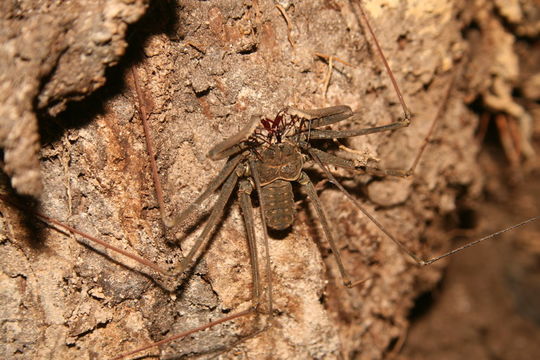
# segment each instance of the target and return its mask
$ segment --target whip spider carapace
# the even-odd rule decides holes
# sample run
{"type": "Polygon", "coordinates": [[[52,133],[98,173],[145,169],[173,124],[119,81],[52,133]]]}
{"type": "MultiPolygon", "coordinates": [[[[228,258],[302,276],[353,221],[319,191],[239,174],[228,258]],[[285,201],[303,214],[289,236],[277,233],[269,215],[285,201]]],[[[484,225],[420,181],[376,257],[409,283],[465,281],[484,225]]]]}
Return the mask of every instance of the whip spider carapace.
{"type": "MultiPolygon", "coordinates": [[[[228,358],[298,358],[351,357],[362,348],[362,356],[380,357],[392,340],[401,337],[406,309],[410,308],[414,278],[409,259],[425,264],[416,253],[428,252],[417,242],[428,218],[418,207],[435,217],[440,205],[424,194],[441,192],[446,183],[414,188],[414,194],[389,205],[374,205],[360,189],[392,177],[422,183],[425,179],[415,171],[432,119],[444,120],[453,89],[450,79],[457,66],[436,75],[445,79],[432,108],[441,110],[423,119],[415,104],[412,119],[396,85],[397,99],[387,103],[402,105],[401,119],[369,118],[370,107],[381,106],[380,93],[392,71],[374,71],[370,78],[337,64],[335,82],[349,91],[365,82],[373,82],[350,103],[340,88],[330,86],[329,95],[333,106],[309,106],[323,102],[310,97],[322,76],[304,65],[310,30],[333,31],[336,43],[327,50],[350,53],[340,40],[352,35],[350,54],[369,55],[360,26],[350,22],[351,9],[333,2],[300,2],[284,10],[298,14],[289,29],[272,2],[257,2],[261,8],[219,7],[218,2],[186,2],[182,13],[205,21],[185,21],[186,49],[163,54],[158,36],[148,43],[148,57],[128,80],[130,90],[109,100],[104,113],[86,129],[68,130],[61,146],[47,146],[43,168],[61,163],[46,175],[50,184],[68,178],[64,190],[50,186],[43,200],[47,223],[59,217],[73,225],[55,224],[80,238],[117,244],[107,257],[86,249],[47,229],[45,246],[52,254],[50,260],[38,249],[14,241],[22,259],[29,259],[23,277],[6,265],[6,287],[13,294],[41,279],[55,291],[40,286],[26,298],[13,296],[9,303],[22,307],[36,299],[36,316],[25,315],[21,318],[39,318],[45,334],[11,331],[30,346],[39,338],[40,357],[65,358],[107,358],[149,355],[187,357],[225,352],[228,358]],[[402,169],[341,155],[332,139],[394,141],[390,134],[408,132],[420,119],[426,125],[412,135],[420,141],[396,150],[409,163],[402,169]],[[157,213],[143,144],[137,136],[139,118],[150,121],[159,145],[159,176],[166,181],[167,197],[158,192],[161,216],[157,213]],[[160,216],[169,227],[191,220],[180,245],[166,245],[163,229],[156,220],[160,216]],[[286,68],[278,83],[266,83],[265,76],[279,68],[286,68]],[[172,79],[179,86],[167,95],[159,85],[172,79]],[[289,96],[274,96],[272,86],[290,87],[289,96]],[[68,211],[51,210],[47,204],[62,201],[68,211]],[[298,94],[302,101],[286,107],[283,103],[298,94]],[[404,212],[400,207],[406,202],[421,204],[404,212]],[[179,212],[165,210],[163,198],[179,212]],[[114,253],[121,251],[146,267],[114,253]],[[278,57],[276,48],[288,50],[287,56],[278,57]],[[316,4],[325,15],[313,17],[316,4]],[[328,258],[328,274],[324,274],[323,257],[328,258]],[[224,165],[205,160],[206,153],[212,160],[224,160],[224,165]],[[162,56],[166,60],[157,67],[152,63],[162,56]],[[202,42],[187,42],[195,33],[202,42]],[[49,273],[43,265],[54,266],[58,271],[49,273]],[[145,90],[140,87],[137,77],[144,77],[145,90]],[[298,205],[303,193],[310,200],[298,205]],[[99,239],[89,238],[87,232],[99,234],[99,239]],[[169,344],[158,349],[160,339],[169,344]],[[69,255],[73,247],[81,253],[69,255]],[[250,116],[261,111],[266,116],[250,116]],[[392,315],[399,306],[400,316],[392,315]]],[[[384,59],[374,40],[374,57],[384,59]]],[[[12,352],[27,355],[25,347],[12,352]]],[[[16,230],[8,238],[17,239],[16,230]]]]}

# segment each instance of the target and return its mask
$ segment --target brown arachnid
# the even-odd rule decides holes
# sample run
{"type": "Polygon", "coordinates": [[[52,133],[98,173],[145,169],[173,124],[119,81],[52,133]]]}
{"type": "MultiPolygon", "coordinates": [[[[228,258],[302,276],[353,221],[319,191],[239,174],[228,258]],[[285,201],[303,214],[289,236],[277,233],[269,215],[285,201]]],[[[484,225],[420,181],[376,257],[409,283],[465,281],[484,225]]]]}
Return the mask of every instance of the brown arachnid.
{"type": "MultiPolygon", "coordinates": [[[[313,89],[301,89],[302,76],[311,74],[300,59],[260,60],[256,52],[275,55],[276,35],[287,46],[284,23],[273,3],[259,2],[268,18],[265,23],[254,8],[243,10],[210,2],[186,2],[186,11],[209,21],[205,26],[189,28],[194,33],[201,31],[208,46],[187,42],[172,71],[184,90],[186,78],[190,79],[188,96],[180,90],[161,103],[156,93],[154,101],[172,113],[182,105],[184,112],[164,115],[145,110],[153,107],[138,83],[135,69],[129,93],[110,100],[111,112],[98,116],[93,135],[87,128],[74,135],[70,129],[63,144],[67,150],[81,146],[83,151],[59,151],[51,145],[44,167],[57,160],[62,165],[50,172],[50,184],[66,176],[68,191],[50,187],[43,203],[64,199],[69,210],[57,213],[44,206],[48,216],[37,215],[61,228],[93,240],[76,228],[97,234],[118,245],[102,244],[176,280],[172,293],[153,272],[149,276],[138,264],[118,255],[106,256],[84,249],[75,256],[69,255],[71,243],[61,234],[50,261],[59,272],[42,271],[46,257],[19,244],[8,251],[24,253],[19,258],[29,259],[21,277],[7,265],[5,287],[11,295],[43,278],[53,290],[38,287],[27,298],[15,294],[9,304],[25,304],[40,298],[45,304],[22,319],[42,318],[43,334],[11,331],[27,345],[40,338],[38,355],[65,358],[127,356],[132,350],[142,357],[144,343],[150,354],[171,354],[180,358],[225,352],[227,357],[252,358],[270,353],[272,358],[352,357],[362,347],[361,356],[375,358],[384,354],[389,343],[403,336],[405,312],[410,308],[414,278],[407,258],[423,266],[451,253],[426,261],[416,254],[426,252],[417,242],[417,230],[450,201],[440,194],[439,173],[427,180],[419,175],[417,193],[404,197],[418,206],[401,214],[399,208],[405,199],[389,205],[362,199],[358,184],[371,186],[387,178],[404,178],[410,190],[414,172],[431,132],[429,123],[413,135],[419,140],[395,156],[413,159],[411,167],[381,166],[334,154],[332,139],[348,139],[371,134],[391,143],[394,131],[428,119],[443,121],[452,98],[453,78],[460,67],[451,55],[450,70],[438,71],[436,64],[424,72],[445,79],[442,83],[429,79],[414,88],[439,89],[431,113],[419,110],[420,100],[414,100],[415,118],[410,114],[374,35],[374,54],[381,59],[402,107],[400,120],[370,119],[355,106],[309,106],[313,99],[284,109],[282,104],[291,94],[272,100],[272,90],[262,90],[275,109],[282,108],[274,117],[252,116],[237,134],[215,145],[216,129],[239,128],[217,109],[221,106],[231,113],[240,109],[238,119],[249,113],[262,96],[249,93],[248,85],[256,84],[262,68],[283,64],[296,74],[294,91],[307,98],[313,89]],[[162,219],[169,228],[194,217],[202,221],[202,232],[188,231],[196,238],[181,243],[182,252],[164,245],[162,228],[144,217],[159,217],[146,177],[146,160],[141,157],[142,142],[127,132],[136,111],[120,101],[136,91],[141,119],[156,118],[160,148],[167,148],[173,136],[182,138],[170,146],[170,152],[189,148],[187,166],[164,150],[158,156],[161,174],[167,173],[169,204],[184,204],[201,185],[192,177],[210,179],[206,189],[177,215],[169,219],[163,206],[163,195],[158,194],[162,219]],[[293,227],[296,206],[292,188],[297,186],[310,200],[293,227]],[[229,77],[225,70],[237,61],[263,66],[238,71],[229,77]],[[216,177],[204,157],[207,152],[212,160],[227,159],[216,177]],[[260,48],[250,46],[251,24],[261,35],[260,48]],[[268,242],[268,228],[284,234],[286,239],[268,242]],[[332,185],[310,179],[308,167],[340,190],[332,190],[332,185]],[[182,166],[183,180],[172,180],[174,167],[182,166]],[[115,179],[102,176],[101,167],[119,175],[115,179]],[[196,122],[206,117],[218,119],[210,126],[196,122]],[[69,220],[74,226],[68,227],[47,216],[69,220]],[[95,175],[77,163],[95,165],[95,175]],[[326,277],[322,257],[331,258],[326,277]],[[170,271],[151,263],[148,258],[174,269],[170,271]],[[254,214],[252,202],[259,203],[260,217],[254,214]],[[203,206],[216,192],[217,196],[212,206],[203,206]],[[344,179],[342,170],[361,178],[344,179]],[[418,207],[429,214],[416,218],[418,207]],[[171,343],[159,353],[157,344],[171,343]],[[337,330],[334,321],[348,324],[337,330]],[[223,14],[230,16],[230,23],[221,21],[223,14]],[[93,191],[104,195],[90,200],[93,191]],[[387,261],[398,264],[386,270],[387,261]],[[438,195],[426,200],[430,191],[438,195]],[[217,79],[209,86],[206,78],[217,79]],[[399,316],[391,311],[399,306],[399,316]],[[258,266],[262,254],[265,264],[258,266]],[[204,153],[196,147],[207,146],[204,153]],[[369,338],[376,346],[366,345],[369,338]]],[[[336,32],[335,52],[341,51],[339,40],[348,34],[354,39],[351,54],[361,53],[356,46],[364,35],[350,20],[353,6],[316,2],[326,16],[309,18],[312,5],[297,3],[294,11],[303,14],[310,26],[319,31],[329,28],[336,32]]],[[[364,105],[377,106],[375,91],[384,86],[372,79],[386,76],[374,70],[361,94],[369,98],[364,105]]],[[[309,42],[291,26],[298,54],[309,42]]],[[[146,68],[163,54],[155,42],[146,68]]],[[[353,87],[365,79],[348,85],[347,69],[336,70],[343,75],[340,85],[353,87]]],[[[435,38],[431,40],[451,48],[452,40],[435,38]]],[[[366,34],[373,33],[360,7],[366,34]]],[[[458,184],[474,181],[456,176],[458,184]]],[[[147,76],[147,88],[158,88],[147,76]]],[[[284,86],[287,73],[274,86],[284,86]]],[[[331,104],[351,103],[345,99],[331,104]]],[[[359,45],[365,56],[370,52],[359,45]]]]}

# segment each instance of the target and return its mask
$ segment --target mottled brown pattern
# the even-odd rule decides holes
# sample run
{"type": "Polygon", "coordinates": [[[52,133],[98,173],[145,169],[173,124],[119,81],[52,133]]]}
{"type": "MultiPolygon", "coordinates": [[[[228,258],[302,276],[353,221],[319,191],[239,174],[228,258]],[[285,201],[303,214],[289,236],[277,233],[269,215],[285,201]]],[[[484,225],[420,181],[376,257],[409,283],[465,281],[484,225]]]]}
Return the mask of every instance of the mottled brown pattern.
{"type": "MultiPolygon", "coordinates": [[[[30,39],[15,38],[13,47],[25,49],[15,61],[25,66],[16,69],[8,51],[0,87],[18,80],[21,86],[1,88],[1,111],[1,137],[14,139],[4,152],[21,145],[32,155],[14,155],[10,158],[23,161],[37,180],[35,111],[44,110],[55,118],[42,124],[44,135],[39,166],[44,189],[39,198],[42,212],[163,265],[177,264],[193,243],[193,227],[165,232],[159,218],[148,168],[134,87],[125,69],[134,67],[149,103],[151,128],[158,148],[158,161],[169,213],[178,213],[190,203],[220,169],[223,163],[205,158],[212,146],[240,130],[256,113],[270,118],[286,105],[307,109],[343,104],[363,114],[350,128],[387,124],[402,114],[388,79],[348,0],[280,1],[292,21],[289,43],[287,24],[272,0],[154,1],[144,20],[133,26],[128,61],[107,74],[107,84],[96,95],[61,112],[69,100],[82,99],[105,82],[104,69],[118,61],[125,48],[125,27],[141,17],[145,3],[127,0],[96,2],[85,11],[76,1],[55,2],[62,15],[37,15],[37,5],[9,10],[18,12],[6,21],[28,21],[35,26],[22,33],[30,39]],[[69,29],[80,22],[92,34],[102,28],[103,4],[123,4],[134,13],[113,18],[109,41],[95,43],[69,29]],[[335,61],[326,96],[324,83],[329,65],[314,53],[336,56],[354,66],[335,61]]],[[[103,359],[217,319],[249,304],[252,287],[244,226],[237,205],[231,204],[200,261],[183,277],[171,282],[116,254],[103,255],[78,244],[70,236],[42,226],[32,217],[27,217],[1,202],[0,265],[1,356],[6,358],[103,359]]],[[[507,115],[517,107],[512,88],[528,81],[506,71],[517,68],[511,56],[498,58],[499,49],[483,53],[495,30],[514,36],[511,27],[494,25],[501,12],[488,0],[416,1],[368,0],[364,5],[414,116],[410,128],[353,139],[346,144],[364,162],[407,169],[442,102],[452,75],[462,69],[435,135],[413,179],[405,180],[360,176],[339,169],[333,173],[394,234],[422,254],[438,253],[449,246],[446,231],[441,234],[441,217],[451,218],[464,199],[479,196],[485,179],[477,160],[478,145],[474,136],[480,109],[488,102],[507,115]]],[[[389,346],[406,335],[409,312],[418,293],[434,285],[444,264],[417,270],[338,190],[320,183],[319,195],[329,215],[347,267],[359,278],[373,277],[363,286],[350,290],[344,288],[324,238],[302,193],[296,199],[297,221],[284,239],[270,241],[276,315],[273,328],[230,349],[230,345],[254,326],[249,316],[146,353],[161,355],[202,356],[225,345],[223,358],[246,359],[350,359],[381,359],[389,353],[389,346]]],[[[505,55],[513,52],[511,40],[499,43],[505,55]]],[[[3,1],[1,7],[25,3],[3,1]]],[[[2,39],[2,52],[10,49],[2,39]]],[[[323,178],[313,169],[313,179],[323,178]]],[[[39,193],[34,185],[26,192],[39,193]]]]}

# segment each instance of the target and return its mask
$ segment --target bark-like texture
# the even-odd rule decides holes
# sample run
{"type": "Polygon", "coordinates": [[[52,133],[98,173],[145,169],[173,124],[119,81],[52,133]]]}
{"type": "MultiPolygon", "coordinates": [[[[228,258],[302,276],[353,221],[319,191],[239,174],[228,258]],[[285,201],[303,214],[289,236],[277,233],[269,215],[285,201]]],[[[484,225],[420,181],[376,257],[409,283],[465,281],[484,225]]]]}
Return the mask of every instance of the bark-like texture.
{"type": "Polygon", "coordinates": [[[25,0],[21,1],[3,1],[0,5],[0,98],[0,147],[4,149],[4,170],[11,178],[11,184],[21,194],[39,196],[42,190],[39,168],[39,141],[37,113],[55,116],[63,110],[68,101],[82,99],[105,83],[105,70],[110,66],[116,64],[125,51],[126,43],[124,39],[128,24],[133,23],[141,17],[145,10],[145,0],[99,2],[95,1],[70,1],[54,2],[25,0]]]}
{"type": "MultiPolygon", "coordinates": [[[[272,1],[187,1],[157,3],[134,33],[133,70],[143,86],[145,108],[149,110],[169,212],[179,212],[202,191],[223,164],[206,159],[209,148],[242,128],[254,113],[271,117],[285,105],[309,109],[345,103],[363,114],[362,122],[337,124],[335,128],[355,128],[386,124],[402,115],[394,91],[352,4],[347,1],[280,2],[289,17],[285,18],[272,1]],[[316,53],[335,56],[351,65],[335,62],[325,98],[324,93],[328,66],[316,53]]],[[[141,266],[116,254],[102,255],[78,244],[66,235],[39,225],[31,232],[18,211],[2,203],[2,354],[9,358],[106,358],[224,316],[249,306],[252,286],[244,227],[236,201],[231,201],[207,251],[186,277],[171,284],[141,266]]],[[[364,1],[365,7],[415,118],[408,129],[352,139],[346,144],[357,151],[354,155],[387,167],[408,168],[444,102],[449,84],[456,78],[444,111],[439,114],[437,130],[412,179],[371,178],[337,170],[335,174],[387,229],[424,257],[449,247],[447,238],[441,234],[440,217],[456,211],[456,199],[480,194],[483,174],[475,162],[478,149],[474,136],[478,118],[466,103],[498,103],[487,96],[514,105],[510,90],[517,75],[500,72],[513,63],[511,40],[502,43],[511,58],[498,59],[499,49],[489,45],[495,30],[510,38],[507,28],[492,24],[496,12],[489,1],[364,1]],[[484,44],[493,54],[477,51],[484,44]]],[[[329,185],[320,184],[320,195],[343,253],[346,267],[357,278],[372,278],[361,287],[345,290],[314,211],[297,190],[297,219],[291,232],[281,240],[270,239],[275,316],[271,328],[251,338],[244,338],[257,324],[249,316],[146,353],[187,357],[223,349],[225,358],[338,358],[379,359],[406,335],[408,313],[417,294],[437,282],[441,265],[419,270],[338,191],[329,185]]],[[[74,108],[58,120],[67,128],[43,148],[41,167],[45,190],[40,198],[41,212],[161,264],[176,264],[191,247],[196,230],[163,232],[154,198],[131,71],[124,70],[125,87],[111,86],[90,102],[74,108]],[[84,127],[69,128],[85,111],[96,115],[84,127]],[[182,237],[181,246],[170,244],[175,237],[182,237]]],[[[316,181],[323,177],[314,167],[310,173],[316,181]]],[[[55,104],[69,100],[59,91],[55,104]]],[[[496,108],[514,116],[510,108],[496,108]]]]}

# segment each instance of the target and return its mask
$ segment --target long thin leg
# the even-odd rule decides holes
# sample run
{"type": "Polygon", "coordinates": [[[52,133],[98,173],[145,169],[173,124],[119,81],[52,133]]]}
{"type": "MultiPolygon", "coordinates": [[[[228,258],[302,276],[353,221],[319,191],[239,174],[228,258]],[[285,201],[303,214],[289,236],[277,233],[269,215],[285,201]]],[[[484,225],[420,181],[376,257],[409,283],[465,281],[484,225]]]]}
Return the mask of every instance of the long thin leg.
{"type": "MultiPolygon", "coordinates": [[[[252,294],[252,306],[248,309],[240,312],[208,323],[204,325],[169,337],[160,341],[138,348],[114,358],[113,360],[118,360],[123,358],[163,344],[168,343],[180,339],[197,332],[237,318],[251,314],[256,312],[259,306],[260,300],[261,287],[258,269],[258,262],[252,206],[250,202],[250,194],[252,191],[252,185],[246,180],[241,180],[239,186],[239,195],[240,203],[246,227],[246,231],[248,239],[248,245],[252,269],[252,277],[254,286],[252,294]]],[[[254,335],[264,331],[266,327],[256,331],[254,335]]],[[[219,205],[216,203],[214,209],[219,205]]],[[[228,185],[225,183],[224,188],[228,185]]]]}
{"type": "MultiPolygon", "coordinates": [[[[384,131],[404,127],[409,125],[412,116],[406,104],[400,89],[386,58],[376,37],[372,29],[367,16],[362,7],[361,1],[357,1],[361,16],[363,19],[376,47],[376,50],[381,59],[395,91],[403,111],[403,119],[382,127],[380,131],[384,131]]],[[[326,125],[329,125],[348,118],[354,115],[349,106],[336,106],[327,108],[308,110],[302,110],[291,107],[288,108],[288,112],[292,115],[297,115],[309,120],[311,120],[311,128],[315,128],[326,125]]],[[[312,137],[310,138],[326,139],[339,138],[338,136],[320,137],[312,137]]],[[[378,131],[373,130],[372,132],[358,133],[354,135],[343,136],[345,137],[356,136],[378,131]]],[[[318,136],[323,136],[323,132],[318,136]]]]}
{"type": "Polygon", "coordinates": [[[176,275],[182,274],[191,263],[195,255],[203,246],[206,242],[208,236],[220,219],[224,209],[238,180],[238,176],[234,170],[224,183],[206,224],[187,256],[183,258],[179,265],[174,273],[176,275]]]}
{"type": "Polygon", "coordinates": [[[254,220],[250,196],[252,189],[252,184],[247,180],[241,180],[239,187],[239,198],[247,234],[249,252],[252,270],[253,288],[253,306],[258,307],[260,300],[261,287],[259,275],[258,255],[255,235],[254,220]]]}
{"type": "MultiPolygon", "coordinates": [[[[206,190],[189,206],[180,214],[171,219],[167,217],[165,207],[162,187],[157,168],[155,149],[150,132],[150,127],[148,123],[148,115],[143,98],[143,93],[138,81],[138,77],[136,71],[132,68],[132,78],[134,83],[139,105],[139,112],[145,136],[145,141],[151,169],[153,181],[159,208],[162,220],[165,226],[170,228],[184,222],[186,218],[198,210],[202,203],[206,199],[221,186],[226,179],[241,161],[243,156],[240,154],[230,158],[219,173],[207,186],[206,190]]],[[[232,146],[226,141],[233,141],[229,139],[217,145],[210,152],[209,156],[221,158],[222,152],[232,146]]],[[[255,122],[253,117],[251,122],[242,130],[249,133],[255,122]]],[[[238,136],[242,138],[246,135],[241,131],[238,136]]]]}
{"type": "Polygon", "coordinates": [[[337,106],[317,109],[305,110],[298,109],[293,107],[289,107],[285,109],[288,114],[302,118],[309,121],[309,125],[308,129],[290,136],[304,135],[310,139],[331,139],[352,137],[386,131],[394,130],[409,126],[410,122],[408,118],[398,120],[389,124],[380,126],[354,130],[337,131],[331,130],[320,130],[315,128],[319,127],[329,125],[348,119],[354,121],[361,117],[361,113],[354,113],[349,106],[337,106]]]}
{"type": "MultiPolygon", "coordinates": [[[[413,174],[428,144],[436,125],[438,119],[442,117],[447,107],[451,92],[457,75],[454,73],[446,90],[443,101],[431,123],[430,127],[423,140],[411,165],[408,170],[402,169],[383,169],[378,167],[360,166],[354,164],[354,161],[344,159],[313,148],[311,150],[317,154],[322,163],[347,168],[358,171],[362,171],[371,175],[380,176],[391,176],[406,177],[413,174]]],[[[335,138],[339,138],[350,137],[351,133],[355,133],[354,136],[364,135],[370,133],[396,129],[390,126],[398,123],[394,123],[388,125],[379,127],[347,131],[313,130],[310,134],[311,139],[321,138],[319,134],[323,134],[325,139],[328,136],[335,135],[335,138]]],[[[300,144],[306,151],[311,146],[306,142],[300,144]]]]}
{"type": "Polygon", "coordinates": [[[152,343],[125,353],[119,355],[111,360],[119,360],[131,355],[133,355],[148,349],[162,345],[183,338],[187,336],[195,333],[215,326],[238,318],[244,316],[254,313],[255,308],[250,308],[240,312],[208,323],[199,327],[177,334],[169,337],[157,342],[152,343]]]}
{"type": "MultiPolygon", "coordinates": [[[[391,124],[384,126],[384,129],[378,131],[383,131],[403,127],[408,125],[412,116],[406,104],[398,84],[378,41],[370,24],[366,13],[365,13],[360,0],[357,0],[358,6],[362,18],[375,45],[377,52],[381,59],[395,91],[403,111],[403,119],[391,124]],[[390,128],[386,127],[393,126],[390,128]]],[[[329,125],[347,118],[351,117],[353,114],[348,106],[336,106],[327,108],[310,110],[301,110],[294,108],[289,108],[289,113],[295,115],[301,116],[309,120],[313,120],[311,123],[311,128],[315,128],[326,125],[329,125]]],[[[328,139],[339,138],[338,137],[320,137],[320,139],[324,138],[328,139]]],[[[362,134],[346,136],[348,137],[362,135],[362,134]]]]}
{"type": "Polygon", "coordinates": [[[388,75],[391,80],[392,84],[403,110],[405,120],[411,120],[411,114],[405,102],[399,87],[391,69],[378,41],[372,28],[369,22],[367,15],[364,10],[360,0],[357,0],[358,7],[360,11],[361,17],[363,18],[367,28],[376,46],[377,53],[378,53],[382,60],[385,68],[388,75]]]}
{"type": "MultiPolygon", "coordinates": [[[[78,230],[50,217],[10,201],[8,197],[0,194],[0,199],[24,211],[31,212],[48,225],[53,224],[53,225],[77,234],[89,240],[130,258],[161,273],[172,276],[171,274],[157,265],[137,255],[124,251],[88,234],[78,230]]],[[[121,359],[148,349],[183,338],[192,334],[241,317],[256,313],[258,306],[258,300],[254,299],[252,306],[247,309],[181,333],[176,334],[160,341],[146,345],[115,357],[114,359],[121,359]]],[[[234,172],[225,183],[210,217],[209,221],[193,248],[187,258],[192,258],[197,249],[201,247],[202,241],[215,225],[213,218],[218,219],[223,212],[223,208],[236,184],[237,180],[237,176],[234,172]]],[[[265,330],[267,326],[256,332],[253,336],[265,330]]],[[[250,246],[251,252],[257,253],[255,248],[250,246]]],[[[258,260],[252,261],[252,264],[256,264],[258,260]]],[[[260,289],[260,285],[255,287],[260,289]]],[[[259,294],[261,290],[256,290],[259,294]]],[[[189,264],[190,260],[185,263],[189,264]]],[[[253,216],[250,215],[252,221],[253,216]]]]}
{"type": "Polygon", "coordinates": [[[285,112],[293,116],[297,116],[310,121],[310,125],[309,128],[312,129],[323,126],[330,125],[343,120],[350,118],[353,114],[352,110],[349,106],[344,105],[336,106],[317,109],[304,110],[292,107],[285,108],[285,112]]]}
{"type": "Polygon", "coordinates": [[[431,123],[430,127],[423,140],[422,144],[419,149],[416,156],[413,161],[409,169],[410,173],[413,174],[427,146],[436,127],[437,120],[444,116],[443,115],[447,108],[451,93],[455,83],[457,76],[461,73],[461,69],[453,73],[447,88],[444,94],[443,102],[440,107],[439,107],[435,116],[431,123]]]}
{"type": "MultiPolygon", "coordinates": [[[[229,198],[236,184],[238,177],[234,172],[238,165],[244,157],[242,154],[231,157],[219,173],[209,184],[204,192],[180,214],[171,220],[166,216],[162,188],[157,169],[155,158],[156,157],[153,142],[149,131],[148,116],[143,100],[143,94],[138,82],[138,78],[135,70],[132,70],[132,76],[135,86],[138,99],[140,115],[144,130],[147,150],[151,166],[153,180],[159,207],[163,223],[169,228],[185,221],[187,217],[191,215],[199,209],[203,201],[205,200],[221,186],[224,185],[212,210],[210,217],[201,234],[186,257],[182,260],[176,271],[168,275],[175,276],[182,273],[191,262],[195,254],[202,246],[206,238],[218,221],[229,198]]],[[[232,138],[219,144],[211,150],[210,155],[219,156],[225,150],[237,143],[231,144],[232,138]]],[[[237,135],[242,138],[252,131],[255,122],[253,117],[252,121],[237,135]]]]}
{"type": "Polygon", "coordinates": [[[314,152],[321,162],[326,165],[332,165],[356,171],[360,171],[370,175],[381,176],[386,176],[407,177],[413,174],[409,171],[411,170],[395,169],[383,169],[378,167],[374,167],[362,165],[357,165],[357,161],[342,158],[337,156],[315,148],[311,148],[308,143],[304,143],[303,149],[314,152]]]}
{"type": "Polygon", "coordinates": [[[167,218],[162,211],[163,221],[168,228],[172,227],[183,223],[189,217],[201,210],[201,204],[213,193],[218,189],[237,166],[244,156],[240,154],[229,159],[225,165],[218,174],[207,186],[206,190],[201,194],[185,209],[178,215],[172,218],[172,220],[167,218]]]}
{"type": "MultiPolygon", "coordinates": [[[[387,131],[394,130],[409,126],[411,120],[405,119],[406,120],[401,120],[385,125],[374,127],[361,129],[351,130],[311,130],[309,133],[309,139],[332,139],[353,137],[387,131]]],[[[350,120],[354,120],[356,115],[361,115],[358,113],[354,113],[352,119],[350,120]]]]}
{"type": "Polygon", "coordinates": [[[312,202],[319,218],[324,233],[331,248],[335,258],[345,286],[351,288],[363,282],[365,280],[355,281],[351,281],[350,277],[343,264],[340,252],[332,234],[330,228],[327,218],[312,182],[306,174],[302,171],[300,178],[297,180],[307,192],[308,196],[312,202]]]}
{"type": "Polygon", "coordinates": [[[19,204],[10,200],[7,196],[0,194],[0,200],[17,208],[25,212],[33,214],[47,225],[52,227],[59,231],[63,231],[58,229],[59,228],[78,235],[84,238],[122,255],[132,259],[162,274],[167,275],[167,271],[156,264],[135,254],[126,251],[110,244],[89,234],[74,228],[64,223],[43,214],[42,213],[19,204]]]}
{"type": "Polygon", "coordinates": [[[426,260],[422,259],[407,248],[405,245],[389,232],[346,190],[321,161],[315,152],[309,149],[309,153],[317,164],[322,168],[329,180],[341,190],[355,205],[363,214],[367,217],[392,241],[406,254],[419,265],[423,266],[431,264],[441,259],[461,251],[464,249],[484,241],[495,237],[521,226],[534,221],[540,219],[540,216],[534,217],[526,220],[520,223],[484,237],[470,242],[464,245],[438,256],[426,260]]]}
{"type": "Polygon", "coordinates": [[[254,181],[256,187],[259,204],[259,208],[260,214],[263,230],[263,237],[265,249],[266,257],[265,269],[267,277],[267,286],[269,311],[269,324],[273,314],[272,284],[270,257],[268,238],[269,238],[267,229],[266,220],[264,214],[264,203],[262,199],[262,195],[260,177],[254,160],[250,158],[249,161],[249,168],[254,181]]]}
{"type": "Polygon", "coordinates": [[[223,159],[241,151],[245,149],[245,144],[241,143],[248,139],[252,135],[254,131],[260,123],[260,115],[252,115],[249,123],[246,124],[244,128],[237,133],[225,140],[215,145],[209,152],[207,156],[213,160],[218,160],[223,159]]]}

